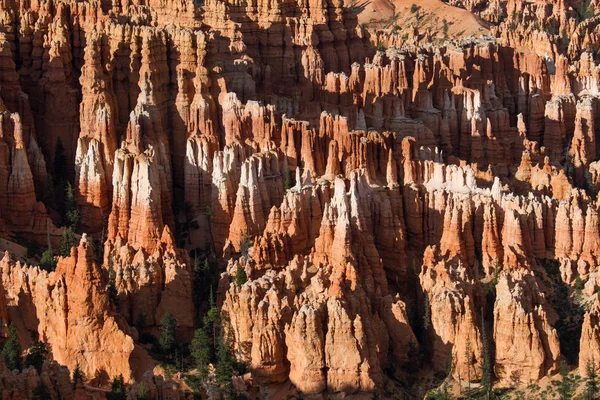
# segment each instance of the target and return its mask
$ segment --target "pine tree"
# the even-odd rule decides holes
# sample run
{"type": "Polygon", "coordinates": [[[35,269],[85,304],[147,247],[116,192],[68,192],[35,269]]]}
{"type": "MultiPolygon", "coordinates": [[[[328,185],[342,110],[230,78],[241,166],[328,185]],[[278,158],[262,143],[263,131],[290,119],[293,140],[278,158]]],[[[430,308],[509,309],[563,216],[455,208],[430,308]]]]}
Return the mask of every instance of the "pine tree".
{"type": "Polygon", "coordinates": [[[598,391],[598,375],[596,370],[597,366],[593,358],[587,360],[586,367],[586,377],[585,381],[586,393],[586,399],[591,400],[595,399],[595,397],[598,391]]]}
{"type": "Polygon", "coordinates": [[[85,376],[83,372],[80,367],[79,363],[77,363],[72,375],[73,389],[74,390],[75,390],[79,382],[83,383],[85,380],[85,376]]]}
{"type": "Polygon", "coordinates": [[[59,249],[61,256],[65,257],[69,257],[71,253],[71,248],[76,246],[76,240],[73,233],[70,227],[63,232],[61,241],[59,249]]]}
{"type": "Polygon", "coordinates": [[[50,248],[48,249],[42,253],[40,261],[40,267],[45,270],[49,272],[51,272],[55,270],[57,263],[56,259],[55,259],[52,251],[50,248]]]}
{"type": "Polygon", "coordinates": [[[126,387],[125,389],[124,379],[122,375],[113,378],[111,385],[111,392],[106,394],[106,400],[126,400],[127,396],[126,387]]]}
{"type": "Polygon", "coordinates": [[[245,269],[240,265],[238,265],[236,270],[236,274],[235,275],[234,280],[237,285],[241,287],[242,286],[247,282],[247,275],[245,269]]]}
{"type": "Polygon", "coordinates": [[[235,362],[231,353],[229,341],[224,338],[222,334],[218,338],[216,373],[217,379],[220,384],[225,384],[230,383],[233,375],[234,371],[235,362]]]}
{"type": "Polygon", "coordinates": [[[67,160],[65,154],[65,149],[62,142],[61,138],[59,137],[56,142],[55,149],[53,164],[54,168],[54,173],[58,180],[64,180],[67,174],[67,160]]]}
{"type": "Polygon", "coordinates": [[[201,370],[205,369],[211,361],[212,352],[211,345],[211,341],[210,337],[206,331],[205,326],[196,330],[193,338],[190,344],[190,353],[195,360],[198,366],[201,370]]]}
{"type": "Polygon", "coordinates": [[[286,165],[284,172],[284,178],[285,176],[284,185],[285,190],[291,189],[294,185],[292,179],[290,170],[289,170],[286,165]]]}
{"type": "Polygon", "coordinates": [[[9,327],[9,337],[2,350],[2,355],[4,359],[6,367],[10,370],[21,370],[21,349],[19,344],[15,325],[12,322],[9,327]]]}
{"type": "Polygon", "coordinates": [[[482,373],[481,386],[485,389],[486,399],[490,399],[492,387],[492,365],[489,344],[485,327],[483,308],[481,310],[481,318],[482,324],[481,324],[483,352],[482,357],[483,361],[482,366],[482,373]]]}
{"type": "Polygon", "coordinates": [[[29,349],[28,353],[25,360],[25,366],[28,367],[33,366],[38,372],[41,372],[42,367],[47,358],[48,352],[47,344],[41,341],[36,341],[29,349]]]}
{"type": "Polygon", "coordinates": [[[174,316],[170,312],[166,312],[162,318],[160,322],[161,326],[161,331],[159,341],[160,346],[164,353],[171,357],[174,350],[175,350],[177,342],[176,335],[177,322],[174,316]]]}
{"type": "Polygon", "coordinates": [[[118,295],[118,291],[116,287],[116,282],[115,271],[114,271],[112,258],[113,257],[109,256],[108,265],[108,282],[106,287],[107,293],[109,297],[115,305],[115,307],[118,307],[119,303],[118,295]]]}
{"type": "Polygon", "coordinates": [[[559,368],[560,379],[552,381],[552,383],[556,388],[559,396],[559,400],[567,400],[571,399],[575,389],[575,384],[573,379],[569,375],[569,369],[567,364],[565,360],[561,360],[559,368]]]}
{"type": "Polygon", "coordinates": [[[74,230],[76,230],[80,219],[80,214],[76,202],[74,190],[70,182],[67,181],[65,192],[65,196],[66,212],[65,216],[67,225],[74,230]]]}
{"type": "Polygon", "coordinates": [[[52,244],[50,239],[49,226],[47,221],[47,250],[42,253],[40,261],[40,267],[49,272],[51,272],[55,270],[57,263],[56,259],[54,258],[54,254],[52,248],[52,244]]]}
{"type": "Polygon", "coordinates": [[[425,293],[424,307],[423,326],[424,331],[427,332],[430,326],[431,322],[431,310],[429,298],[427,293],[425,293]]]}
{"type": "Polygon", "coordinates": [[[149,399],[149,395],[148,390],[145,385],[144,382],[140,382],[140,383],[138,386],[136,396],[137,400],[147,400],[149,399]]]}
{"type": "Polygon", "coordinates": [[[448,22],[445,17],[443,20],[443,30],[444,38],[447,39],[448,39],[448,36],[449,26],[448,22]]]}
{"type": "Polygon", "coordinates": [[[210,289],[209,305],[210,307],[206,313],[203,321],[205,329],[207,333],[212,332],[212,336],[213,348],[217,348],[217,328],[219,316],[219,311],[215,304],[214,299],[212,287],[210,289]]]}

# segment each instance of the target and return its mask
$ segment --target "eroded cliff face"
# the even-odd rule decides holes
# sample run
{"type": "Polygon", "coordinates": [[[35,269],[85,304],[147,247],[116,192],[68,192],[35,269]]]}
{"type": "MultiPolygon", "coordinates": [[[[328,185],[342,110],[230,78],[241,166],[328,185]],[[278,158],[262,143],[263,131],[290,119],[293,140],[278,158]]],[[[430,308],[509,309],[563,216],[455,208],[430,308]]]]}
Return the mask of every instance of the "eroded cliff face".
{"type": "MultiPolygon", "coordinates": [[[[53,359],[73,371],[78,364],[85,376],[97,378],[106,382],[108,378],[121,374],[128,381],[138,378],[154,363],[145,351],[133,341],[138,337],[136,330],[129,327],[121,315],[116,314],[107,294],[101,267],[95,263],[89,239],[84,235],[78,247],[72,248],[70,257],[60,259],[55,271],[50,273],[12,261],[9,254],[5,254],[1,262],[3,287],[5,288],[9,318],[21,332],[32,331],[37,333],[39,339],[47,342],[53,359]]],[[[27,348],[31,338],[21,334],[21,341],[27,348]]]]}
{"type": "Polygon", "coordinates": [[[54,399],[71,399],[82,398],[84,392],[80,387],[79,392],[73,390],[70,377],[69,370],[57,362],[44,363],[40,372],[31,366],[21,372],[8,370],[3,361],[1,361],[0,368],[0,392],[4,398],[10,399],[35,398],[36,394],[36,389],[42,384],[46,387],[49,398],[54,399]]]}
{"type": "MultiPolygon", "coordinates": [[[[597,355],[600,237],[597,193],[600,188],[597,138],[600,133],[597,46],[600,19],[580,17],[585,10],[575,3],[451,2],[446,8],[491,22],[486,36],[445,40],[417,14],[407,26],[385,30],[359,24],[364,15],[340,1],[249,2],[208,0],[202,7],[192,1],[7,1],[0,3],[0,238],[8,251],[0,262],[7,312],[0,297],[0,336],[5,336],[6,323],[13,321],[25,346],[32,331],[51,346],[51,358],[72,370],[78,363],[90,380],[100,384],[121,373],[127,382],[142,381],[152,393],[169,393],[160,378],[146,373],[154,362],[139,345],[139,332],[156,335],[166,312],[177,318],[179,340],[186,341],[200,324],[209,302],[197,294],[212,291],[222,314],[222,332],[236,358],[249,364],[253,384],[265,389],[286,381],[302,393],[399,393],[394,379],[408,383],[416,373],[449,373],[448,381],[481,381],[488,362],[500,384],[532,383],[556,372],[561,358],[582,370],[597,355]],[[10,257],[39,262],[10,243],[24,239],[57,249],[68,217],[60,193],[68,180],[74,189],[78,245],[49,272],[10,257]],[[217,260],[218,286],[199,273],[197,254],[217,260]],[[564,301],[578,314],[565,332],[564,301]]],[[[458,20],[451,20],[450,36],[458,36],[458,20]]]]}

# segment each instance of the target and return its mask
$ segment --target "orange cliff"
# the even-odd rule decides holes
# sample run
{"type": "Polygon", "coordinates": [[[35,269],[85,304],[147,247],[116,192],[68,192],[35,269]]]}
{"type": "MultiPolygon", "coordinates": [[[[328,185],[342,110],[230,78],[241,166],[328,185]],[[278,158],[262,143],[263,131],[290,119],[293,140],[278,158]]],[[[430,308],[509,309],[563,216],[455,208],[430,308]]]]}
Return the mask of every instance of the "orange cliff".
{"type": "MultiPolygon", "coordinates": [[[[580,18],[585,10],[576,2],[450,1],[445,10],[485,25],[485,36],[462,38],[452,17],[447,41],[418,17],[424,11],[441,20],[433,10],[410,12],[410,25],[384,30],[362,24],[371,8],[349,8],[342,2],[245,2],[209,0],[200,8],[195,1],[32,1],[27,4],[6,0],[0,6],[0,249],[7,250],[0,264],[7,311],[0,295],[0,336],[6,337],[6,323],[14,322],[25,347],[31,331],[50,344],[52,360],[72,370],[78,363],[94,385],[120,374],[138,391],[142,382],[152,395],[184,396],[148,371],[155,363],[140,345],[140,333],[157,335],[162,317],[169,312],[178,320],[178,339],[184,343],[200,325],[210,300],[198,300],[200,292],[213,290],[224,322],[222,329],[236,358],[249,364],[251,374],[235,381],[237,390],[250,392],[284,387],[307,394],[416,394],[413,377],[450,371],[446,384],[483,380],[487,348],[495,349],[490,366],[499,385],[525,385],[555,374],[562,358],[582,374],[598,345],[599,229],[598,64],[594,56],[600,32],[600,18],[580,18]],[[66,218],[48,191],[67,179],[73,185],[80,218],[74,229],[80,241],[51,273],[27,264],[40,262],[30,241],[58,247],[66,218]],[[579,311],[575,323],[578,346],[566,346],[557,294],[579,311]],[[198,264],[216,259],[214,277],[199,274],[198,264]],[[109,275],[120,307],[108,296],[109,275]]],[[[54,395],[61,392],[64,371],[51,362],[31,380],[44,379],[54,395]]],[[[18,379],[2,390],[32,390],[18,379]]]]}
{"type": "Polygon", "coordinates": [[[108,381],[109,377],[122,374],[126,380],[140,379],[143,373],[154,364],[145,351],[133,341],[137,336],[135,329],[130,328],[120,315],[116,314],[107,296],[101,268],[93,260],[92,248],[85,234],[78,246],[72,249],[69,257],[60,259],[55,272],[48,273],[37,268],[13,262],[7,253],[1,261],[2,279],[6,294],[10,320],[17,326],[21,342],[26,345],[31,341],[29,332],[35,332],[41,340],[47,341],[53,359],[72,370],[79,365],[86,377],[108,381]],[[86,344],[83,348],[79,345],[82,341],[86,344]]]}

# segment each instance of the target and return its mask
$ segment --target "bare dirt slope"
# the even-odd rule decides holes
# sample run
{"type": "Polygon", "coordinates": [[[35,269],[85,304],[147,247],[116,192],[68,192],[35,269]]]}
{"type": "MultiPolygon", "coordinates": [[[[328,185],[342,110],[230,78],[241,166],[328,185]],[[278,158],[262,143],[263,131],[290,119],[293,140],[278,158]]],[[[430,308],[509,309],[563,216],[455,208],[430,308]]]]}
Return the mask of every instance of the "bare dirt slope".
{"type": "Polygon", "coordinates": [[[376,28],[397,28],[403,30],[413,27],[417,27],[422,32],[430,30],[432,34],[444,35],[444,18],[447,24],[449,37],[456,37],[483,34],[489,32],[484,22],[468,11],[460,8],[451,6],[439,0],[374,0],[360,1],[346,0],[347,5],[355,7],[360,23],[376,28]]]}

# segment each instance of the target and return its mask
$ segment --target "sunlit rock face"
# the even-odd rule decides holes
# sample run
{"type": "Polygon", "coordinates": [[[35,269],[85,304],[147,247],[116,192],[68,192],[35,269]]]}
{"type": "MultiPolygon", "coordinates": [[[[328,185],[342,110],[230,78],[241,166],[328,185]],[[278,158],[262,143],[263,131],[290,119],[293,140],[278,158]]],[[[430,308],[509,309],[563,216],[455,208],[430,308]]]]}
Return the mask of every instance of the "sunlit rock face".
{"type": "Polygon", "coordinates": [[[234,381],[235,390],[254,396],[300,395],[388,397],[418,394],[414,377],[447,375],[446,384],[483,381],[488,370],[500,385],[529,385],[557,373],[562,359],[581,372],[600,359],[599,263],[600,117],[599,65],[596,55],[600,37],[595,2],[584,6],[575,2],[453,1],[412,7],[378,0],[362,6],[348,1],[159,1],[5,1],[0,4],[0,265],[0,338],[7,339],[9,323],[14,323],[23,349],[32,344],[32,333],[52,349],[42,372],[27,370],[12,376],[0,366],[3,397],[17,390],[30,399],[35,382],[43,380],[55,398],[77,398],[88,389],[71,386],[62,367],[80,367],[91,385],[102,385],[121,374],[134,392],[142,387],[155,397],[183,398],[190,389],[181,375],[169,381],[148,350],[148,337],[158,337],[165,314],[176,317],[178,344],[188,343],[213,303],[220,311],[220,323],[212,338],[223,337],[236,360],[248,364],[249,374],[234,381]],[[54,272],[40,258],[44,249],[57,256],[54,272]]]}

